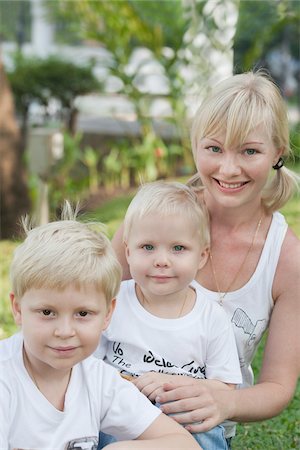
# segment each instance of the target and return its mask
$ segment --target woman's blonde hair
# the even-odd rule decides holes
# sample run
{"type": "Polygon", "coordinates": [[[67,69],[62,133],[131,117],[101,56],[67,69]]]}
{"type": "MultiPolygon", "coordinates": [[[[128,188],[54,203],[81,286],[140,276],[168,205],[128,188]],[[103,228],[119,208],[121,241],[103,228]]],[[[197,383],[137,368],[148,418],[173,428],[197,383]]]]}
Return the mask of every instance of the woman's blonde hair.
{"type": "Polygon", "coordinates": [[[14,254],[10,272],[12,288],[16,298],[20,299],[26,291],[32,288],[39,289],[48,289],[63,290],[70,285],[74,285],[78,289],[92,287],[104,293],[108,306],[118,292],[121,280],[121,267],[119,263],[109,240],[102,231],[104,225],[97,223],[83,223],[76,220],[77,211],[72,210],[71,206],[66,202],[62,214],[62,220],[32,228],[28,219],[23,221],[24,228],[27,235],[24,242],[17,247],[14,254]]]}
{"type": "Polygon", "coordinates": [[[177,182],[156,181],[142,185],[128,207],[124,221],[124,227],[123,238],[124,242],[128,242],[132,226],[136,221],[150,214],[158,214],[162,216],[174,215],[183,216],[195,226],[198,231],[198,237],[203,248],[208,247],[210,243],[210,238],[208,216],[205,206],[199,203],[196,192],[191,188],[181,183],[177,182]]]}
{"type": "MultiPolygon", "coordinates": [[[[192,125],[191,136],[192,151],[195,161],[200,140],[206,136],[216,135],[226,131],[226,139],[225,146],[241,145],[252,130],[260,124],[264,125],[272,140],[276,149],[281,149],[284,160],[292,157],[292,151],[289,144],[289,129],[286,105],[278,88],[268,74],[262,71],[251,72],[235,75],[219,83],[201,104],[197,111],[192,125]]],[[[273,173],[262,194],[262,203],[271,212],[281,208],[291,197],[297,188],[299,181],[299,177],[289,169],[283,167],[273,173]]],[[[191,184],[202,184],[198,175],[191,180],[191,184]]]]}

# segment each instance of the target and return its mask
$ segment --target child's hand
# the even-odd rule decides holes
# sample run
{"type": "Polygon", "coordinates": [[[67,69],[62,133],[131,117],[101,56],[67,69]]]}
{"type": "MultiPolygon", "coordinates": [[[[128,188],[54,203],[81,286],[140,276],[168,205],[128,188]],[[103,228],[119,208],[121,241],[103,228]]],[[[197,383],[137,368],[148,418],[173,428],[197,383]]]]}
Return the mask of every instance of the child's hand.
{"type": "Polygon", "coordinates": [[[149,398],[149,400],[154,401],[157,395],[164,392],[163,384],[167,383],[171,383],[175,375],[157,373],[153,372],[148,372],[148,373],[141,375],[137,378],[133,378],[132,382],[143,394],[149,398]]]}

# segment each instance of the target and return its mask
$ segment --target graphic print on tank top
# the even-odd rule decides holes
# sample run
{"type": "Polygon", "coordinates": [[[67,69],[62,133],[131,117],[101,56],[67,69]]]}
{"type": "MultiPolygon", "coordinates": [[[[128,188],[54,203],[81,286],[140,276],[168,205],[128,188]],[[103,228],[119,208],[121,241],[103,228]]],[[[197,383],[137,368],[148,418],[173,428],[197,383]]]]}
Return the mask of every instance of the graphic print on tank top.
{"type": "Polygon", "coordinates": [[[257,321],[252,320],[244,310],[240,308],[236,308],[234,312],[231,321],[236,328],[235,333],[238,331],[243,334],[242,340],[244,344],[244,358],[239,360],[242,368],[246,360],[252,359],[252,355],[255,351],[257,343],[259,342],[267,326],[267,319],[255,320],[257,321]]]}

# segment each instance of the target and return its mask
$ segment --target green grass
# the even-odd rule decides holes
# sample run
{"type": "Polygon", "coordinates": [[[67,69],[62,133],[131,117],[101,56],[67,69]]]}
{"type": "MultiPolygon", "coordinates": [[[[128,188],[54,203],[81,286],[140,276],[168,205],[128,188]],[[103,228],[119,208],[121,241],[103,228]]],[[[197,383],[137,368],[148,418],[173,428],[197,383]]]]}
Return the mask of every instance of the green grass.
{"type": "MultiPolygon", "coordinates": [[[[257,423],[245,424],[238,425],[237,431],[237,435],[233,442],[233,450],[283,450],[300,449],[300,383],[299,381],[294,399],[282,414],[273,419],[257,423]]],[[[0,267],[1,271],[0,300],[0,339],[8,336],[14,333],[16,329],[10,312],[9,297],[10,284],[8,274],[11,259],[13,250],[17,244],[10,241],[0,241],[0,267]]],[[[83,220],[97,220],[107,225],[107,233],[111,237],[118,227],[124,215],[132,196],[124,196],[110,200],[94,211],[83,215],[83,220]]],[[[300,205],[299,198],[295,198],[284,207],[282,211],[285,215],[288,222],[296,234],[300,237],[300,205]]],[[[264,341],[262,341],[253,362],[253,367],[255,375],[257,376],[261,363],[264,345],[264,341]]]]}
{"type": "Polygon", "coordinates": [[[126,212],[128,206],[134,194],[118,197],[108,201],[94,211],[85,213],[83,216],[83,220],[94,221],[99,221],[105,224],[107,229],[106,231],[109,237],[112,237],[114,233],[117,229],[121,222],[126,212]]]}
{"type": "MultiPolygon", "coordinates": [[[[232,446],[233,450],[283,450],[300,449],[300,380],[298,383],[294,398],[286,409],[278,416],[272,419],[261,422],[246,424],[238,424],[236,437],[234,438],[232,446]]],[[[263,339],[258,349],[252,365],[255,376],[257,378],[261,364],[265,339],[263,339]]]]}

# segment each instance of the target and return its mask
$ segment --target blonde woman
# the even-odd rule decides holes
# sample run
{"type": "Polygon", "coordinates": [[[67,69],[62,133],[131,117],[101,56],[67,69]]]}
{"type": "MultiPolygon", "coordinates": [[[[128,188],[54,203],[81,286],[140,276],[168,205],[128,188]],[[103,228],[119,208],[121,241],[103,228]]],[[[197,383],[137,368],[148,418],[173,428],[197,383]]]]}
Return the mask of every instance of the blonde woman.
{"type": "MultiPolygon", "coordinates": [[[[280,413],[292,399],[300,371],[300,243],[278,210],[290,199],[300,179],[283,165],[291,153],[286,106],[278,88],[268,76],[261,72],[251,72],[233,76],[217,85],[213,91],[204,101],[196,114],[191,133],[193,153],[198,173],[190,183],[197,187],[199,196],[205,201],[210,217],[211,249],[209,261],[198,273],[196,278],[201,292],[213,302],[219,303],[229,316],[235,335],[243,378],[241,389],[229,391],[213,388],[204,380],[184,379],[164,385],[156,399],[165,413],[176,414],[175,419],[193,433],[204,432],[221,423],[225,426],[228,444],[235,433],[235,422],[258,421],[270,418],[280,413]],[[268,334],[260,376],[257,384],[253,386],[252,360],[263,334],[268,328],[268,334]]],[[[122,265],[126,268],[120,230],[114,238],[114,245],[122,265]]]]}

